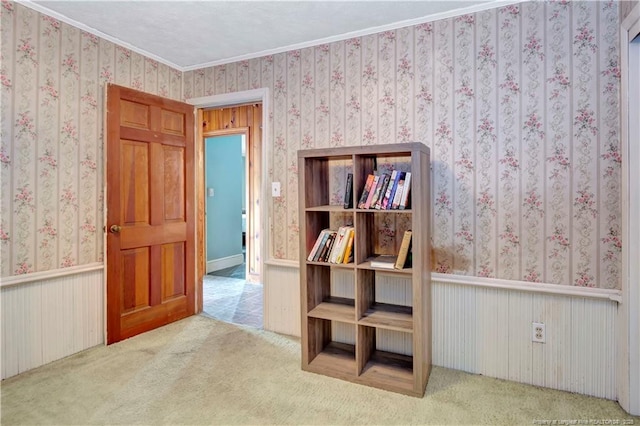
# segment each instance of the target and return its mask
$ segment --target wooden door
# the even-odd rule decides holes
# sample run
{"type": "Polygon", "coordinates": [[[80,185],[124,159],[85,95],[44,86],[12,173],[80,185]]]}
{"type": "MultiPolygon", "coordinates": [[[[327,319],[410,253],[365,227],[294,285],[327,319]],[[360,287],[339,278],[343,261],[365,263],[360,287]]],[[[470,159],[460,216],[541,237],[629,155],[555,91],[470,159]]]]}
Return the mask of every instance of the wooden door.
{"type": "Polygon", "coordinates": [[[195,216],[194,195],[195,180],[194,167],[194,106],[110,84],[107,91],[107,143],[106,152],[107,192],[107,343],[110,344],[195,314],[195,216]]]}

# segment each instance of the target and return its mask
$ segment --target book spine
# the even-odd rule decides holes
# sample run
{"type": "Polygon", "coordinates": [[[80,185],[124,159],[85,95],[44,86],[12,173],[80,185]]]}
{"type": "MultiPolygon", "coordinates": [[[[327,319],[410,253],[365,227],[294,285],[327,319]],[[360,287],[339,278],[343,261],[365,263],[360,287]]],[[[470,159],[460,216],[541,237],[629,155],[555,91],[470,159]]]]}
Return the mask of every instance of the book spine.
{"type": "Polygon", "coordinates": [[[331,232],[327,231],[324,235],[320,244],[314,256],[313,261],[319,261],[321,253],[325,249],[327,240],[331,232]]]}
{"type": "Polygon", "coordinates": [[[322,230],[318,236],[313,247],[310,252],[307,258],[308,261],[312,261],[314,256],[320,245],[324,235],[325,231],[326,230],[322,230]]]}
{"type": "Polygon", "coordinates": [[[352,227],[349,232],[349,237],[347,242],[347,246],[345,250],[343,261],[345,264],[349,263],[353,261],[353,243],[355,235],[355,231],[352,227]]]}
{"type": "Polygon", "coordinates": [[[373,174],[369,174],[366,181],[364,188],[357,206],[360,210],[366,208],[364,207],[369,195],[373,181],[375,177],[373,174]]]}
{"type": "Polygon", "coordinates": [[[337,260],[339,250],[345,235],[346,229],[345,227],[340,227],[337,234],[335,239],[333,245],[328,261],[331,263],[336,263],[336,258],[337,260]]]}
{"type": "Polygon", "coordinates": [[[392,205],[392,209],[397,209],[399,208],[400,200],[401,200],[405,181],[403,176],[403,178],[398,182],[398,186],[394,198],[392,205]]]}
{"type": "Polygon", "coordinates": [[[350,226],[346,226],[345,228],[344,226],[344,233],[342,238],[340,241],[340,246],[338,247],[336,256],[334,262],[335,264],[343,263],[343,260],[348,241],[349,235],[350,233],[352,228],[350,226]]]}
{"type": "Polygon", "coordinates": [[[367,199],[363,208],[365,209],[369,209],[371,205],[373,197],[375,196],[376,188],[377,190],[378,183],[380,180],[380,176],[376,175],[373,180],[371,188],[367,199]]]}
{"type": "Polygon", "coordinates": [[[320,256],[318,260],[320,262],[326,262],[328,261],[328,257],[331,251],[332,246],[336,236],[336,232],[332,232],[328,237],[327,241],[320,256]]]}
{"type": "Polygon", "coordinates": [[[352,173],[348,173],[347,175],[345,193],[344,203],[344,207],[345,209],[349,209],[353,207],[353,175],[352,173]]]}
{"type": "Polygon", "coordinates": [[[383,174],[379,180],[379,183],[377,187],[374,195],[374,199],[372,200],[370,208],[375,209],[379,209],[381,201],[384,196],[389,179],[389,174],[383,174]]]}
{"type": "Polygon", "coordinates": [[[385,208],[388,209],[392,209],[393,202],[397,192],[398,185],[401,180],[404,180],[404,176],[405,172],[398,172],[389,196],[388,202],[385,208]]]}
{"type": "Polygon", "coordinates": [[[400,249],[399,250],[397,259],[395,265],[395,269],[404,269],[411,242],[412,232],[411,230],[407,230],[404,234],[400,249]]]}
{"type": "Polygon", "coordinates": [[[385,192],[385,194],[380,205],[380,209],[384,210],[388,209],[390,197],[393,190],[394,185],[397,184],[398,173],[400,173],[396,170],[393,170],[385,192]]]}
{"type": "Polygon", "coordinates": [[[405,180],[403,188],[402,198],[399,207],[399,209],[405,209],[409,207],[409,200],[411,177],[411,173],[407,171],[405,178],[405,180]]]}

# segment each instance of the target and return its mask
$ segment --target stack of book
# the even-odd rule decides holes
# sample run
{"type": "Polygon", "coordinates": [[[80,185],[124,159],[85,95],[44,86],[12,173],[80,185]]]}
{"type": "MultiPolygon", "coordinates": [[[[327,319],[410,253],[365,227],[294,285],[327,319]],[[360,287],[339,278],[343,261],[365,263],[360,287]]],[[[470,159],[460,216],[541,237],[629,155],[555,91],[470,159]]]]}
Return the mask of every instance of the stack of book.
{"type": "Polygon", "coordinates": [[[397,255],[381,255],[370,258],[371,267],[383,269],[402,269],[411,267],[412,263],[412,254],[411,247],[412,231],[410,230],[405,231],[401,245],[397,255]]]}
{"type": "Polygon", "coordinates": [[[384,173],[380,175],[370,174],[368,176],[364,188],[357,205],[357,209],[375,209],[380,210],[405,209],[409,207],[409,199],[411,176],[411,172],[404,172],[395,170],[390,174],[384,173]]]}
{"type": "Polygon", "coordinates": [[[321,231],[307,259],[308,261],[323,262],[338,264],[342,263],[345,264],[353,262],[353,250],[354,230],[354,226],[342,226],[337,231],[329,229],[325,229],[321,231]]]}

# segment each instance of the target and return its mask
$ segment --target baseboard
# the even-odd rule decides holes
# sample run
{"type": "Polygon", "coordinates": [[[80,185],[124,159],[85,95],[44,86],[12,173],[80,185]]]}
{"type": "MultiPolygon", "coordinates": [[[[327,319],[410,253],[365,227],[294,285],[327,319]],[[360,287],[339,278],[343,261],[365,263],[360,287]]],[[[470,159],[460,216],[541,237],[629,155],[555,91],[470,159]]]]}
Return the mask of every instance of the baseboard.
{"type": "Polygon", "coordinates": [[[221,258],[207,261],[206,269],[206,273],[208,273],[224,269],[242,264],[244,262],[244,258],[243,254],[239,254],[221,258]]]}

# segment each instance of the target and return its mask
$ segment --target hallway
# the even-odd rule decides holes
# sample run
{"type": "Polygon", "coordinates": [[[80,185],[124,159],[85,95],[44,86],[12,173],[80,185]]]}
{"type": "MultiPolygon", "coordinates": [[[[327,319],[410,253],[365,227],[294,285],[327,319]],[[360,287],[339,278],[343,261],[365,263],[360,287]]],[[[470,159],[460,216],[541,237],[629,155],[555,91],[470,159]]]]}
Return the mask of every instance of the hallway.
{"type": "Polygon", "coordinates": [[[263,285],[245,281],[245,264],[237,266],[210,273],[204,276],[203,283],[203,313],[219,320],[235,324],[251,326],[257,328],[263,328],[263,285]]]}

